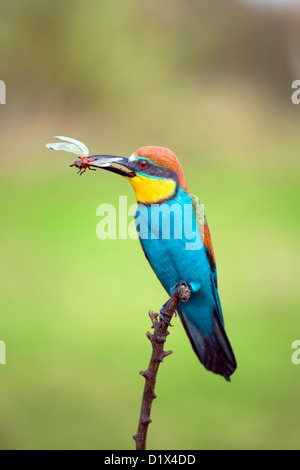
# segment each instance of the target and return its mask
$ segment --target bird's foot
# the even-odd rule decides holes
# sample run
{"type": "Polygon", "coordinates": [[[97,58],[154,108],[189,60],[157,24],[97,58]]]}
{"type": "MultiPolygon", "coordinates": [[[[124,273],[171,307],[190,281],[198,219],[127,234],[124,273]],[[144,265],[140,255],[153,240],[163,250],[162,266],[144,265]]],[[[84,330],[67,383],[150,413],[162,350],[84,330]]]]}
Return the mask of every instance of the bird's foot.
{"type": "Polygon", "coordinates": [[[183,281],[180,281],[172,288],[171,293],[175,292],[175,291],[183,297],[181,301],[186,302],[190,297],[192,291],[191,287],[187,282],[182,280],[183,281]],[[183,294],[182,292],[183,289],[183,294]]]}
{"type": "Polygon", "coordinates": [[[173,327],[173,326],[167,318],[169,315],[166,311],[166,303],[165,303],[160,310],[159,317],[160,321],[161,321],[167,324],[168,326],[173,327]]]}

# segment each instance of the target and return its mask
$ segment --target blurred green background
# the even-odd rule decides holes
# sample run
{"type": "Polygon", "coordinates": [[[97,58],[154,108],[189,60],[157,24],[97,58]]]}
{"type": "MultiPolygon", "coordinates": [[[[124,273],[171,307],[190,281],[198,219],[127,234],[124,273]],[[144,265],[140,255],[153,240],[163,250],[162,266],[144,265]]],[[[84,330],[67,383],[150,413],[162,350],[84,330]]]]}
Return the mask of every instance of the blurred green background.
{"type": "Polygon", "coordinates": [[[129,195],[129,205],[136,200],[129,182],[107,172],[89,172],[79,178],[69,164],[75,160],[71,154],[52,152],[44,148],[54,135],[65,135],[84,141],[92,152],[129,156],[139,146],[156,145],[172,148],[181,161],[190,190],[201,198],[208,217],[218,265],[219,289],[228,333],[238,361],[238,369],[230,384],[201,367],[177,318],[166,345],[175,352],[160,368],[148,439],[148,449],[299,449],[300,429],[299,403],[300,367],[291,363],[292,341],[300,339],[299,294],[299,198],[300,108],[291,103],[291,82],[300,78],[299,7],[252,8],[245,2],[166,0],[66,1],[2,0],[0,10],[0,77],[7,85],[7,104],[0,106],[1,275],[0,281],[1,303],[0,337],[7,345],[7,365],[0,365],[0,449],[133,449],[144,381],[138,372],[148,366],[151,349],[144,333],[150,328],[148,309],[159,310],[167,296],[145,260],[137,240],[99,240],[96,236],[96,209],[100,203],[118,204],[119,195],[129,195]]]}

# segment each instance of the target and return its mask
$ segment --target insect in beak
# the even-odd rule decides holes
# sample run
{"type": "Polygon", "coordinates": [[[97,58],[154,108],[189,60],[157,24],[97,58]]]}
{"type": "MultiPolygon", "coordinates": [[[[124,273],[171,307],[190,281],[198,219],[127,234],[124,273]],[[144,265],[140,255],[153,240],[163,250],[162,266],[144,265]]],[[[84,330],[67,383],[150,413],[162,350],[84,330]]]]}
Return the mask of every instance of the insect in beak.
{"type": "Polygon", "coordinates": [[[80,157],[80,160],[76,160],[70,167],[75,166],[78,170],[77,174],[82,175],[87,169],[95,171],[98,167],[121,175],[123,176],[132,177],[136,174],[129,169],[129,158],[125,157],[108,155],[97,155],[89,156],[89,150],[86,145],[79,141],[72,138],[61,136],[56,136],[55,138],[66,142],[47,143],[46,147],[52,150],[61,150],[73,153],[80,157]]]}

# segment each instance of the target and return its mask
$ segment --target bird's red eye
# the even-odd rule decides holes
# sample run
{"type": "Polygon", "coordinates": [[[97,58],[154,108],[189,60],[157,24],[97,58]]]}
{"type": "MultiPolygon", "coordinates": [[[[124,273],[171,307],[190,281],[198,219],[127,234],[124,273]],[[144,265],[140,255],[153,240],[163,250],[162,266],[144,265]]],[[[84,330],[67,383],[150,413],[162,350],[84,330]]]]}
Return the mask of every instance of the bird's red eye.
{"type": "Polygon", "coordinates": [[[139,163],[139,167],[143,169],[146,168],[147,164],[147,162],[145,161],[140,161],[139,163]]]}

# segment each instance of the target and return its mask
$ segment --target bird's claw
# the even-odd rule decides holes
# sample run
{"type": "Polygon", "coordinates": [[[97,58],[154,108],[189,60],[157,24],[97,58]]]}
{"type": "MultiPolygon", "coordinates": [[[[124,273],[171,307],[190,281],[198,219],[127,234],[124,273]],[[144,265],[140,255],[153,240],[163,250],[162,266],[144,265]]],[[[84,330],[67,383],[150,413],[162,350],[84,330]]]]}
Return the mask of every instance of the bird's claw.
{"type": "Polygon", "coordinates": [[[190,288],[189,284],[185,281],[180,281],[173,287],[172,291],[174,292],[175,290],[179,290],[181,287],[182,286],[188,289],[190,289],[190,288]]]}
{"type": "Polygon", "coordinates": [[[186,302],[189,300],[192,290],[190,285],[185,281],[181,280],[173,287],[171,291],[172,293],[176,291],[182,298],[183,303],[184,302],[186,302]],[[181,287],[185,288],[185,289],[182,294],[181,287]]]}
{"type": "Polygon", "coordinates": [[[171,324],[169,320],[167,320],[166,315],[168,315],[170,314],[166,313],[166,310],[164,305],[160,310],[159,317],[160,321],[161,321],[167,324],[168,326],[172,327],[175,326],[171,324]]]}

